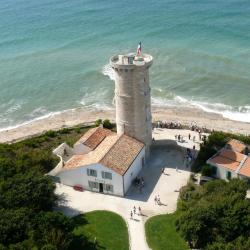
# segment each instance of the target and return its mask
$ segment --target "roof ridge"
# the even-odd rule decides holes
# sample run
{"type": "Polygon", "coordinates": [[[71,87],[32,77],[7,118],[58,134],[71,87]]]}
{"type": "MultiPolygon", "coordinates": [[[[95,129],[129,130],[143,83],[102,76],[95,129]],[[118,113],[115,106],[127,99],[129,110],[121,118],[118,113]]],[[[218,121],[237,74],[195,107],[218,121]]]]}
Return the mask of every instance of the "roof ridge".
{"type": "Polygon", "coordinates": [[[245,155],[244,160],[243,158],[239,165],[237,169],[236,168],[235,173],[237,173],[238,174],[245,163],[248,158],[249,157],[245,155]]]}

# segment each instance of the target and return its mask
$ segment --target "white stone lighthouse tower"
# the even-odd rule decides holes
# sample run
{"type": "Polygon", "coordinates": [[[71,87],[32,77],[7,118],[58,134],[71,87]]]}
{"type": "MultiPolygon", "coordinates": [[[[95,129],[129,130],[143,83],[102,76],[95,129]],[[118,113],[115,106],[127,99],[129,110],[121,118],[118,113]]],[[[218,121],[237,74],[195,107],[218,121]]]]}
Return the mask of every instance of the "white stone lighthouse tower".
{"type": "Polygon", "coordinates": [[[146,153],[149,154],[149,150],[152,140],[151,99],[149,81],[149,69],[153,62],[153,56],[146,54],[142,54],[140,50],[140,53],[134,53],[123,55],[118,55],[114,56],[110,59],[110,63],[115,72],[115,96],[116,114],[117,134],[125,134],[137,139],[146,145],[146,153]]]}

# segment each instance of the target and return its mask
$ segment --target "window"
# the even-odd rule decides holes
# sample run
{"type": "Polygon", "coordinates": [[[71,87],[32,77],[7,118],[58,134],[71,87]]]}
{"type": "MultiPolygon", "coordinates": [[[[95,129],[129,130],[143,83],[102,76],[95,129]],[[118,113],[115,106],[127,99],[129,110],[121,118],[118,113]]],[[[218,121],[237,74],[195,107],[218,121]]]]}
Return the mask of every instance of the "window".
{"type": "Polygon", "coordinates": [[[105,186],[106,191],[111,192],[113,192],[113,185],[107,184],[105,186]]]}
{"type": "Polygon", "coordinates": [[[96,182],[88,181],[89,186],[91,189],[95,188],[93,189],[98,189],[98,183],[96,182]]]}
{"type": "Polygon", "coordinates": [[[93,169],[87,169],[87,174],[88,176],[92,176],[97,177],[97,171],[93,169]]]}
{"type": "Polygon", "coordinates": [[[112,180],[112,173],[102,171],[102,178],[104,179],[108,179],[112,180]]]}
{"type": "Polygon", "coordinates": [[[231,172],[227,171],[227,179],[230,180],[231,178],[231,172]]]}

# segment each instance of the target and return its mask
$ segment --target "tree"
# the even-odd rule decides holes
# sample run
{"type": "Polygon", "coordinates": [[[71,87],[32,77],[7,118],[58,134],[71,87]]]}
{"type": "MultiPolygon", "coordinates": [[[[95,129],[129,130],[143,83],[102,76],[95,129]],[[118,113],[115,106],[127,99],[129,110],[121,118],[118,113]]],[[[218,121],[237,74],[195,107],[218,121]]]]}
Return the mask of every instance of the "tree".
{"type": "Polygon", "coordinates": [[[196,187],[191,184],[181,190],[180,195],[180,199],[178,202],[178,210],[180,215],[176,225],[182,236],[196,248],[202,248],[212,250],[221,249],[230,250],[232,246],[239,245],[239,248],[244,245],[241,237],[250,238],[250,204],[245,198],[248,185],[245,181],[238,179],[232,179],[229,183],[222,180],[217,180],[206,183],[203,187],[196,187]],[[222,244],[224,248],[221,247],[222,244]]]}
{"type": "Polygon", "coordinates": [[[54,193],[55,185],[49,177],[36,173],[30,172],[25,174],[27,175],[19,174],[16,175],[12,178],[10,178],[5,181],[0,183],[0,207],[7,208],[16,208],[25,207],[36,210],[50,210],[53,206],[56,200],[56,196],[54,193]]]}
{"type": "Polygon", "coordinates": [[[28,236],[28,231],[29,219],[30,211],[25,208],[22,208],[13,210],[5,209],[0,209],[0,244],[7,246],[10,244],[21,242],[25,240],[28,236]]]}

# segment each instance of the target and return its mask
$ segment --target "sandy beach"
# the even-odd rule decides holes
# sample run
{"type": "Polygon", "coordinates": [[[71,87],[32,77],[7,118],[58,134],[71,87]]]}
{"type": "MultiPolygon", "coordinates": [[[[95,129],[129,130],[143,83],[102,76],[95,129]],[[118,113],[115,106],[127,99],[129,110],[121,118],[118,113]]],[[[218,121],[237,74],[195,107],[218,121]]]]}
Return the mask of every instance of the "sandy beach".
{"type": "MultiPolygon", "coordinates": [[[[17,141],[28,137],[38,135],[48,130],[56,130],[65,127],[69,127],[82,124],[90,124],[99,119],[109,119],[114,121],[115,117],[115,110],[95,111],[84,108],[78,108],[53,115],[49,117],[31,122],[8,130],[0,131],[0,143],[11,142],[17,141]]],[[[152,107],[152,119],[153,121],[180,122],[181,124],[190,125],[194,122],[200,127],[222,131],[238,133],[246,135],[250,134],[250,123],[246,123],[242,122],[229,120],[224,118],[220,115],[212,113],[207,113],[198,109],[190,108],[180,108],[172,107],[160,108],[152,107]]]]}

